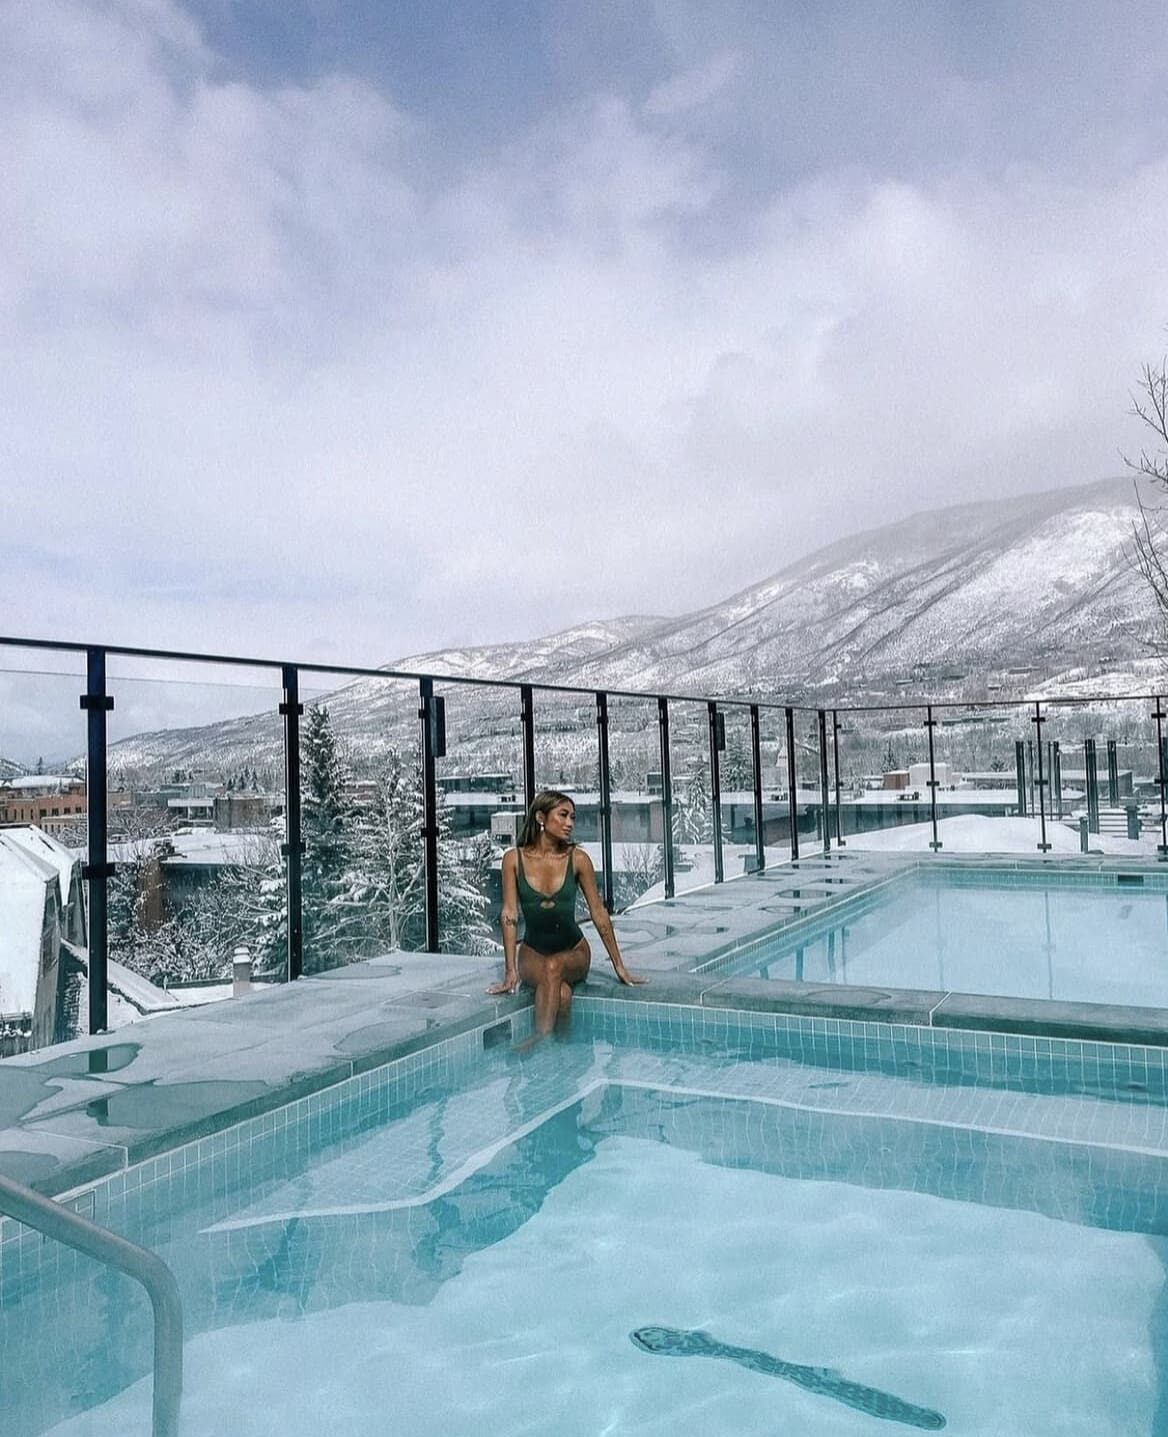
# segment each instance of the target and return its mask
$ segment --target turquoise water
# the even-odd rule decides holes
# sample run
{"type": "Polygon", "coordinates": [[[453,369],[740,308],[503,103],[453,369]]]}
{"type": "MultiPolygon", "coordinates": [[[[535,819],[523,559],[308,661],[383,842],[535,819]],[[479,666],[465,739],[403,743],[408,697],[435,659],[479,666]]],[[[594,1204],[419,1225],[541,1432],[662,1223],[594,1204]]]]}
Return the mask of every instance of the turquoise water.
{"type": "MultiPolygon", "coordinates": [[[[654,1356],[633,1344],[630,1332],[651,1325],[706,1332],[722,1348],[839,1372],[846,1383],[944,1417],[951,1433],[1152,1435],[1163,1389],[1168,1134],[1165,1110],[1112,1065],[1106,1097],[1047,1082],[1035,1048],[1031,1073],[974,1085],[956,1062],[943,1082],[941,1054],[928,1082],[903,1043],[825,1040],[823,1025],[709,1029],[651,1036],[603,1013],[578,1013],[575,1038],[520,1056],[501,1048],[423,1079],[423,1091],[382,1103],[366,1094],[346,1117],[249,1130],[241,1157],[204,1174],[176,1164],[157,1203],[146,1189],[123,1212],[122,1227],[158,1248],[181,1277],[188,1332],[184,1434],[473,1434],[880,1433],[913,1428],[730,1359],[654,1356]],[[791,1056],[805,1037],[823,1052],[818,1062],[791,1056]]],[[[76,1437],[149,1430],[148,1311],[129,1285],[80,1263],[60,1276],[5,1277],[0,1339],[6,1437],[48,1430],[76,1437]]]]}
{"type": "Polygon", "coordinates": [[[811,928],[795,939],[781,935],[732,963],[719,966],[719,972],[779,979],[1084,1002],[1168,1006],[1168,895],[1135,890],[1059,885],[948,884],[934,876],[889,887],[887,893],[849,907],[829,923],[811,928]]]}

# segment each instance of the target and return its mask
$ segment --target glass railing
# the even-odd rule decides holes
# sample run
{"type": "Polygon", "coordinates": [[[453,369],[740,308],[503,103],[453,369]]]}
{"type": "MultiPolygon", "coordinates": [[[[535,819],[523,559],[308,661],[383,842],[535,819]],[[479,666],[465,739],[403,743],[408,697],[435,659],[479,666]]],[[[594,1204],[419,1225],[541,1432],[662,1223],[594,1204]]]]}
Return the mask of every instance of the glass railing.
{"type": "Polygon", "coordinates": [[[717,853],[710,766],[707,704],[678,700],[669,704],[673,815],[673,845],[675,893],[680,894],[716,881],[717,853]]]}
{"type": "Polygon", "coordinates": [[[13,895],[14,902],[2,904],[4,915],[0,941],[0,1058],[68,1039],[88,1026],[88,998],[85,956],[88,944],[88,919],[82,874],[87,857],[86,721],[78,702],[86,687],[85,655],[5,646],[0,646],[0,887],[13,895]]]}
{"type": "Polygon", "coordinates": [[[623,912],[636,903],[664,897],[667,859],[665,840],[664,792],[658,704],[653,700],[613,697],[607,701],[609,748],[612,878],[614,911],[623,912]]]}
{"type": "Polygon", "coordinates": [[[504,851],[515,842],[525,807],[524,752],[521,695],[515,690],[443,683],[434,685],[440,713],[436,765],[439,872],[439,931],[442,950],[451,952],[490,953],[501,949],[498,918],[501,901],[501,859],[504,851]]]}
{"type": "Polygon", "coordinates": [[[346,683],[307,669],[300,674],[299,754],[300,872],[303,972],[320,972],[396,949],[421,952],[427,944],[418,684],[414,680],[366,675],[346,683]]]}
{"type": "MultiPolygon", "coordinates": [[[[107,662],[107,684],[112,704],[107,721],[107,834],[112,871],[107,884],[108,959],[162,989],[231,983],[236,949],[246,947],[256,976],[282,973],[284,943],[283,896],[278,883],[269,895],[266,881],[280,875],[279,834],[283,805],[280,690],[270,671],[206,664],[159,662],[116,655],[107,662]]],[[[146,989],[126,987],[118,1002],[157,1002],[146,989]]]]}
{"type": "Polygon", "coordinates": [[[60,871],[51,903],[56,963],[37,976],[40,949],[0,991],[0,1055],[118,1021],[121,1004],[154,1005],[190,986],[227,984],[242,949],[255,979],[284,980],[395,950],[495,953],[501,860],[532,793],[546,786],[571,792],[577,804],[576,839],[588,849],[613,910],[748,874],[791,857],[844,848],[956,853],[1041,853],[1053,860],[1091,852],[1165,858],[1165,709],[1156,697],[909,703],[823,710],[765,700],[614,693],[116,649],[92,649],[10,640],[0,647],[0,847],[10,874],[29,844],[43,844],[60,871]]]}

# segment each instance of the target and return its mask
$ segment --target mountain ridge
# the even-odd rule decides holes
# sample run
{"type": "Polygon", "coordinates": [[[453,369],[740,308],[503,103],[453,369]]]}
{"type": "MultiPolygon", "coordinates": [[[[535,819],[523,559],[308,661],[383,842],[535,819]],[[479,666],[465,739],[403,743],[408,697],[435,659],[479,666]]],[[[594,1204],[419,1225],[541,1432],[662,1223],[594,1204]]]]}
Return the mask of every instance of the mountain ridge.
{"type": "MultiPolygon", "coordinates": [[[[1094,681],[1102,692],[1159,683],[1160,661],[1149,657],[1148,637],[1154,632],[1155,609],[1131,556],[1132,527],[1140,512],[1130,479],[1106,479],[1079,486],[921,511],[907,518],[833,541],[714,605],[673,617],[637,615],[585,622],[534,640],[417,653],[388,666],[387,678],[360,677],[326,696],[335,724],[356,753],[374,752],[417,724],[417,690],[413,680],[391,678],[393,671],[603,690],[765,696],[778,700],[827,706],[920,701],[983,700],[1024,678],[1027,695],[1069,693],[1094,681]]],[[[207,751],[236,764],[277,752],[281,736],[276,716],[267,714],[199,727],[137,735],[110,748],[124,762],[189,765],[207,751]]],[[[447,697],[449,723],[464,736],[495,735],[501,756],[516,724],[514,691],[439,685],[447,697]]],[[[548,721],[555,705],[578,710],[581,700],[545,694],[538,701],[548,721]]]]}

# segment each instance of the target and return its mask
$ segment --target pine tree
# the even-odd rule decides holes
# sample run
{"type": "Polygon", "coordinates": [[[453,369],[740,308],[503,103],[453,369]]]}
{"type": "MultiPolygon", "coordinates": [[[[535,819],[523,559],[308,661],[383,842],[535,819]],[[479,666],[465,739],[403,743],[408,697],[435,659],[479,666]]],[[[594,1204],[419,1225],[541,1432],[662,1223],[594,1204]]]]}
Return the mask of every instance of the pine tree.
{"type": "Polygon", "coordinates": [[[744,791],[752,788],[754,781],[754,769],[752,753],[743,738],[738,734],[733,734],[728,737],[726,749],[720,756],[719,771],[721,786],[726,791],[744,791]]]}
{"type": "Polygon", "coordinates": [[[286,972],[288,934],[286,865],[279,849],[284,835],[278,820],[269,836],[256,835],[254,849],[248,861],[225,871],[220,881],[221,892],[231,915],[230,930],[231,947],[246,946],[252,959],[253,975],[282,977],[286,972]]]}
{"type": "MultiPolygon", "coordinates": [[[[367,954],[393,947],[416,952],[425,946],[425,897],[424,818],[420,765],[393,748],[377,775],[373,801],[355,817],[346,893],[338,905],[348,914],[343,935],[367,954]]],[[[439,922],[446,951],[490,952],[494,945],[486,918],[485,877],[491,860],[489,840],[472,840],[460,848],[451,835],[445,809],[440,798],[438,810],[438,850],[439,922]]]]}
{"type": "Polygon", "coordinates": [[[704,768],[700,766],[684,786],[678,785],[674,818],[675,838],[678,843],[705,844],[713,842],[713,826],[710,801],[704,768]]]}
{"type": "Polygon", "coordinates": [[[353,811],[348,794],[348,772],[337,744],[328,708],[322,705],[311,705],[307,712],[301,750],[302,836],[305,844],[302,868],[304,950],[306,971],[318,971],[343,961],[336,950],[347,918],[339,903],[346,889],[345,874],[350,862],[353,811]]]}

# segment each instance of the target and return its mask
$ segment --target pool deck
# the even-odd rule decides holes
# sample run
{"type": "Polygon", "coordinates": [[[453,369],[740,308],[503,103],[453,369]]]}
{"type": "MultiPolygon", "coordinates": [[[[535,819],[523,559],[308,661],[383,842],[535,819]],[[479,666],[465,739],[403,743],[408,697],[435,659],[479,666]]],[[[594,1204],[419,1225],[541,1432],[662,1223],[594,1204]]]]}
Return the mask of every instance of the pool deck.
{"type": "MultiPolygon", "coordinates": [[[[485,989],[500,973],[496,958],[395,953],[207,1006],[163,1014],[116,1031],[0,1061],[0,1173],[56,1196],[150,1157],[458,1034],[493,1024],[530,1005],[530,994],[490,998],[485,989]]],[[[1168,1046],[1168,1010],[777,981],[719,974],[716,960],[765,933],[817,919],[846,898],[874,889],[922,866],[952,865],[992,873],[1056,869],[1060,873],[1164,873],[1163,868],[1114,858],[981,858],[836,850],[631,910],[614,920],[630,970],[650,977],[648,986],[621,987],[595,939],[593,972],[580,994],[654,1003],[1168,1046]],[[710,971],[690,972],[701,961],[710,971]]]]}

